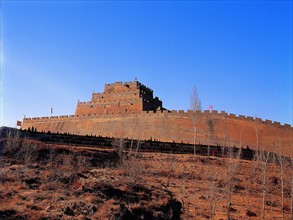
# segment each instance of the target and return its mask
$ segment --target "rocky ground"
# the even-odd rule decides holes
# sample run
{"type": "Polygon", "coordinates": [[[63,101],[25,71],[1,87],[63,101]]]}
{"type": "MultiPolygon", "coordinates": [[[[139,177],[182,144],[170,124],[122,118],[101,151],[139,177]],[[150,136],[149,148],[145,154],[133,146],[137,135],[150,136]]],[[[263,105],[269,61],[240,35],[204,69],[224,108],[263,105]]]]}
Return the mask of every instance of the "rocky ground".
{"type": "Polygon", "coordinates": [[[118,152],[112,149],[87,148],[62,145],[51,145],[26,141],[20,149],[4,150],[1,159],[0,199],[0,219],[227,219],[228,214],[230,219],[275,219],[282,219],[282,208],[284,219],[292,219],[291,205],[292,199],[292,168],[286,159],[283,164],[283,173],[276,158],[269,158],[268,163],[261,159],[251,161],[239,159],[236,153],[227,157],[199,156],[184,154],[130,152],[122,150],[118,152]]]}

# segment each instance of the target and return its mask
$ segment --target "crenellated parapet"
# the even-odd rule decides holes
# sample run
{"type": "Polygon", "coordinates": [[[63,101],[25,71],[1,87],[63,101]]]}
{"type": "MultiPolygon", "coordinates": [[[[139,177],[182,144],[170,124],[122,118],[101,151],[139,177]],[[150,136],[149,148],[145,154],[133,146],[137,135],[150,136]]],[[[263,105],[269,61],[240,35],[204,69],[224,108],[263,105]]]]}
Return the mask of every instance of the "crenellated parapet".
{"type": "Polygon", "coordinates": [[[179,116],[187,118],[191,118],[193,114],[197,114],[198,118],[208,118],[212,117],[214,119],[229,120],[244,121],[249,122],[253,124],[257,123],[269,126],[287,129],[292,129],[292,126],[289,124],[282,124],[278,122],[270,120],[264,120],[260,118],[251,117],[251,116],[238,115],[230,113],[227,113],[224,111],[219,112],[215,110],[211,111],[207,110],[194,112],[193,110],[161,110],[159,111],[144,111],[138,112],[134,111],[122,112],[110,112],[94,113],[88,114],[68,115],[54,116],[46,117],[42,117],[24,118],[23,121],[32,121],[63,120],[69,120],[76,119],[81,120],[91,118],[106,118],[113,117],[117,118],[134,117],[138,117],[142,116],[145,117],[158,116],[177,117],[179,116]]]}

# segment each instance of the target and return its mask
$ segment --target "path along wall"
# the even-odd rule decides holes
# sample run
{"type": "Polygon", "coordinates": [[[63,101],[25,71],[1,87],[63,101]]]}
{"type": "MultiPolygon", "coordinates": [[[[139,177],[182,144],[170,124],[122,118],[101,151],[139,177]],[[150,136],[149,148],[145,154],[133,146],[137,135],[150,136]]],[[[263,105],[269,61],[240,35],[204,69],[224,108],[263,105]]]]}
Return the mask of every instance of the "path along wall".
{"type": "MultiPolygon", "coordinates": [[[[68,132],[72,134],[91,135],[98,135],[112,137],[126,137],[144,140],[150,138],[162,141],[192,143],[194,139],[194,113],[191,111],[185,112],[180,110],[168,112],[168,111],[119,114],[99,114],[59,116],[35,118],[25,118],[23,121],[22,129],[26,129],[33,127],[40,131],[47,131],[63,133],[68,132]]],[[[246,147],[248,146],[253,149],[263,149],[289,156],[293,156],[293,141],[292,137],[293,129],[289,124],[282,125],[277,122],[273,122],[269,120],[264,121],[250,117],[241,116],[237,116],[223,112],[219,113],[216,111],[206,111],[204,112],[197,112],[196,120],[196,143],[226,146],[246,147]],[[258,137],[258,148],[257,145],[257,135],[258,137]]]]}

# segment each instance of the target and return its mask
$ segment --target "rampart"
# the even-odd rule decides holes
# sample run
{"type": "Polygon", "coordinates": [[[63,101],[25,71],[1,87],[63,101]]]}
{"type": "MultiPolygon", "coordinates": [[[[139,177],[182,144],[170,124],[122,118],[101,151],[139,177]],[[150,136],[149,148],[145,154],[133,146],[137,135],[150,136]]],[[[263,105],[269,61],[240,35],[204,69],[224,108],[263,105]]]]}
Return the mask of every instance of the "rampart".
{"type": "MultiPolygon", "coordinates": [[[[193,143],[193,136],[194,138],[192,116],[193,112],[178,111],[166,111],[119,114],[111,114],[107,113],[101,114],[73,115],[33,118],[24,118],[22,129],[26,129],[33,127],[39,131],[66,132],[74,134],[91,135],[99,135],[111,137],[125,137],[139,139],[154,139],[162,141],[193,143]]],[[[289,124],[281,125],[280,123],[267,120],[255,119],[251,117],[239,116],[232,114],[213,112],[198,112],[197,137],[197,143],[226,146],[246,147],[248,146],[253,149],[257,149],[256,138],[258,132],[259,145],[259,149],[265,149],[274,152],[293,156],[292,141],[293,128],[289,124]],[[213,132],[210,131],[209,121],[212,121],[214,128],[213,132]]]]}
{"type": "MultiPolygon", "coordinates": [[[[125,83],[119,82],[115,84],[105,84],[105,93],[93,93],[92,97],[103,96],[108,97],[108,103],[124,100],[128,102],[133,99],[133,92],[137,92],[138,99],[142,100],[142,105],[132,108],[121,105],[107,111],[101,111],[100,100],[95,102],[92,98],[91,102],[83,103],[79,103],[75,115],[28,118],[23,119],[22,129],[35,128],[39,131],[45,131],[86,135],[98,135],[112,137],[125,137],[143,140],[154,139],[162,141],[190,143],[194,143],[194,119],[196,115],[196,126],[197,130],[196,141],[197,144],[229,146],[230,147],[249,147],[253,149],[265,149],[277,153],[293,156],[293,128],[288,124],[281,125],[279,122],[273,122],[269,120],[263,120],[259,118],[247,117],[242,115],[228,114],[224,111],[220,112],[214,111],[195,112],[191,111],[175,110],[171,111],[165,110],[143,110],[143,102],[145,102],[143,97],[139,97],[141,90],[136,90],[143,84],[133,83],[125,83]],[[99,106],[94,111],[78,111],[79,105],[94,105],[95,103],[99,106]],[[110,93],[119,94],[118,90],[123,98],[116,98],[114,94],[111,99],[110,93]],[[134,91],[125,88],[126,84],[134,91]],[[122,88],[117,89],[116,85],[122,88]],[[107,91],[109,88],[112,92],[107,91]],[[125,92],[121,92],[123,88],[125,92]]],[[[153,102],[151,89],[145,87],[146,93],[151,92],[149,101],[153,102]]]]}

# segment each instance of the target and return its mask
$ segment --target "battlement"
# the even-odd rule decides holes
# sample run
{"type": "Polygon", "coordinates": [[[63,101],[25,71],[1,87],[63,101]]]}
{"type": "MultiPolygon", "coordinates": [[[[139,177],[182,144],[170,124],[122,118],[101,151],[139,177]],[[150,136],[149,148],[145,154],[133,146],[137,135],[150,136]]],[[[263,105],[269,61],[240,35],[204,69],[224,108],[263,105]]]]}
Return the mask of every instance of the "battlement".
{"type": "Polygon", "coordinates": [[[198,110],[194,112],[193,110],[162,110],[156,111],[153,110],[149,111],[143,111],[139,112],[135,111],[119,112],[107,112],[87,114],[70,115],[66,115],[46,117],[42,117],[24,118],[23,121],[35,121],[54,120],[59,119],[66,120],[79,119],[81,120],[85,118],[107,118],[112,117],[110,118],[141,117],[146,117],[146,116],[150,117],[160,115],[170,117],[174,116],[175,117],[181,116],[182,117],[191,118],[194,113],[199,117],[204,117],[208,118],[213,117],[214,119],[229,120],[245,121],[255,123],[257,122],[267,126],[279,127],[280,128],[290,129],[293,127],[289,124],[281,124],[280,122],[276,122],[271,120],[265,120],[258,118],[251,117],[251,116],[237,115],[230,113],[230,114],[223,111],[219,112],[216,110],[211,111],[207,110],[201,111],[198,110]]]}
{"type": "Polygon", "coordinates": [[[113,92],[117,90],[123,91],[132,90],[139,90],[145,93],[153,93],[153,90],[141,83],[135,80],[136,81],[124,82],[120,81],[113,83],[109,84],[105,84],[104,94],[105,93],[113,92]]]}
{"type": "Polygon", "coordinates": [[[141,90],[151,93],[153,93],[153,90],[141,83],[137,81],[135,81],[141,90]]]}

